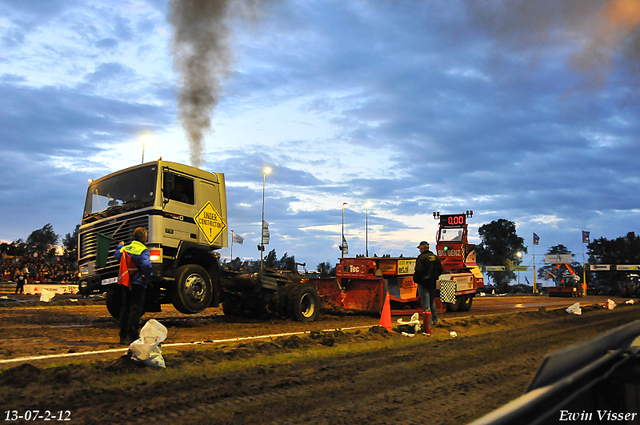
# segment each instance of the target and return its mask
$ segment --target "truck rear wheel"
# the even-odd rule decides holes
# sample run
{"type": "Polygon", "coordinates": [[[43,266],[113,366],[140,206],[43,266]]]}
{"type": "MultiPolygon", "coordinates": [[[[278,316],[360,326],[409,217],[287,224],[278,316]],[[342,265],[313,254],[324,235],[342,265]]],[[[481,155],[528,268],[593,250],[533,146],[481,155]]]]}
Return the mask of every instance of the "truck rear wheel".
{"type": "Polygon", "coordinates": [[[211,302],[213,295],[213,286],[209,275],[205,269],[200,266],[191,264],[179,267],[176,274],[177,275],[176,286],[172,293],[172,303],[177,310],[185,314],[195,314],[207,308],[211,302]]]}
{"type": "Polygon", "coordinates": [[[459,307],[460,311],[465,311],[465,312],[470,310],[473,302],[473,295],[464,295],[466,296],[460,298],[460,305],[459,307]]]}
{"type": "Polygon", "coordinates": [[[107,308],[112,317],[118,320],[120,319],[120,313],[122,309],[123,302],[123,298],[122,289],[125,289],[120,285],[115,285],[107,291],[105,299],[107,308]]]}
{"type": "Polygon", "coordinates": [[[291,296],[289,300],[289,305],[291,313],[294,319],[301,322],[310,322],[314,321],[318,318],[320,311],[320,299],[315,289],[311,285],[296,286],[291,293],[291,296]]]}

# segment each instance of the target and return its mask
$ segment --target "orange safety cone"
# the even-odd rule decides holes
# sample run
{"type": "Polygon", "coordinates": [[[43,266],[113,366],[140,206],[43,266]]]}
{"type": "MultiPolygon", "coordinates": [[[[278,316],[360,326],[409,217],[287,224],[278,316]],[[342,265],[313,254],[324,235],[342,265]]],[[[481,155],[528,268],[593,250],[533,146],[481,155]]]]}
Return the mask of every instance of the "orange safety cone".
{"type": "Polygon", "coordinates": [[[385,300],[381,315],[379,326],[386,328],[388,332],[392,332],[391,313],[390,306],[389,293],[387,292],[385,296],[385,300]]]}

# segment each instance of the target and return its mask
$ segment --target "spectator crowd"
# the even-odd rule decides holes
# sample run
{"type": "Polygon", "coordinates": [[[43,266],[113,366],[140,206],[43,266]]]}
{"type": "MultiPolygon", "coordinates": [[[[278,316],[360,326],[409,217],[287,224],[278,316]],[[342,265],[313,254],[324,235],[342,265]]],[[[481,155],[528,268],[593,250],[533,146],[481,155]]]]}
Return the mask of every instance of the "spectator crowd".
{"type": "Polygon", "coordinates": [[[25,278],[27,284],[51,282],[54,283],[66,283],[71,284],[77,282],[77,266],[72,262],[62,256],[54,256],[47,258],[33,254],[29,254],[18,256],[11,256],[2,251],[2,262],[0,266],[0,279],[5,282],[16,282],[21,272],[25,278]]]}

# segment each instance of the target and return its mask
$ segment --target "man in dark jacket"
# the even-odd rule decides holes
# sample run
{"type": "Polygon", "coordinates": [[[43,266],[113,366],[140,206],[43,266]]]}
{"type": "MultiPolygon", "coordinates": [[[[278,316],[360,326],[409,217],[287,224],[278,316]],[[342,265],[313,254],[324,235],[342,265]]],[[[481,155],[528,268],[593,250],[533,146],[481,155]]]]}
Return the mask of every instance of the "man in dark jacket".
{"type": "Polygon", "coordinates": [[[26,279],[22,271],[19,271],[16,276],[17,284],[15,291],[15,294],[19,294],[17,293],[23,294],[24,292],[24,287],[26,279]]]}
{"type": "Polygon", "coordinates": [[[125,251],[134,264],[136,268],[129,268],[128,272],[130,283],[130,287],[122,286],[123,300],[120,316],[120,344],[127,345],[139,338],[139,323],[141,318],[144,313],[144,305],[147,281],[151,274],[152,268],[148,249],[145,245],[148,239],[148,233],[146,228],[137,228],[134,232],[132,244],[124,246],[124,242],[120,242],[115,252],[115,258],[119,261],[125,261],[123,253],[125,251]]]}
{"type": "Polygon", "coordinates": [[[418,284],[418,291],[424,310],[431,313],[431,319],[433,324],[437,324],[437,315],[435,301],[436,287],[436,283],[442,271],[442,266],[438,257],[430,251],[428,242],[422,240],[418,247],[420,254],[416,260],[415,271],[413,277],[414,282],[418,284]]]}

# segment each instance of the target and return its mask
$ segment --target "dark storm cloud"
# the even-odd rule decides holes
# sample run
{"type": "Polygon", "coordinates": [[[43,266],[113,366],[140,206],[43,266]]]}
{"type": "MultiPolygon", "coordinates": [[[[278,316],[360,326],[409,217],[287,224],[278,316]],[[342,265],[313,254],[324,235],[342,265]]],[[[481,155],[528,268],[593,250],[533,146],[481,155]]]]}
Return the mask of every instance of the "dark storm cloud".
{"type": "Polygon", "coordinates": [[[67,1],[63,0],[40,1],[36,0],[0,0],[0,16],[8,18],[13,25],[1,37],[4,47],[9,48],[17,48],[23,44],[28,33],[40,26],[59,16],[66,10],[74,7],[78,2],[74,0],[67,1]]]}
{"type": "Polygon", "coordinates": [[[106,82],[110,80],[117,80],[124,77],[130,78],[135,76],[135,71],[119,63],[102,63],[96,67],[96,70],[92,73],[86,75],[85,77],[88,81],[93,83],[106,82]]]}
{"type": "MultiPolygon", "coordinates": [[[[73,231],[74,226],[79,223],[85,194],[87,178],[106,173],[105,164],[95,164],[88,159],[104,150],[113,149],[113,141],[127,139],[139,129],[160,128],[165,122],[176,120],[169,110],[156,106],[90,95],[78,89],[46,87],[39,88],[17,85],[21,78],[4,75],[0,84],[0,126],[3,136],[0,140],[0,150],[4,158],[0,173],[0,198],[4,201],[0,219],[5,224],[3,237],[12,239],[25,238],[33,231],[48,223],[52,223],[55,231],[63,235],[73,231]],[[65,162],[75,162],[91,172],[67,170],[65,164],[57,164],[50,156],[65,158],[65,162]]],[[[105,64],[106,75],[100,75],[100,70],[91,77],[97,81],[116,77],[127,70],[117,64],[105,64]]]]}
{"type": "Polygon", "coordinates": [[[5,47],[10,48],[16,47],[22,44],[26,37],[26,33],[20,29],[15,28],[9,30],[5,32],[1,39],[2,43],[5,47]]]}
{"type": "Polygon", "coordinates": [[[264,167],[268,166],[272,168],[271,173],[266,177],[269,184],[273,183],[285,186],[313,187],[318,186],[322,186],[324,183],[309,172],[299,169],[294,168],[289,164],[278,154],[268,153],[269,149],[256,146],[255,149],[238,151],[226,151],[231,157],[222,161],[218,160],[213,161],[211,166],[221,170],[226,170],[225,174],[230,181],[243,182],[254,182],[262,184],[264,167]]]}
{"type": "Polygon", "coordinates": [[[117,16],[115,20],[114,31],[118,38],[124,41],[132,41],[136,36],[131,25],[131,21],[121,16],[117,16]]]}
{"type": "Polygon", "coordinates": [[[102,149],[98,144],[128,137],[139,128],[159,126],[172,119],[171,112],[161,107],[88,95],[77,90],[50,87],[36,88],[5,83],[0,85],[0,98],[4,99],[0,107],[0,127],[3,131],[0,147],[3,151],[30,152],[58,155],[62,152],[75,152],[79,156],[95,153],[102,149]]]}
{"type": "Polygon", "coordinates": [[[72,7],[79,3],[74,0],[49,0],[45,1],[35,0],[0,0],[0,4],[9,9],[41,20],[46,20],[60,14],[67,8],[72,7]]]}
{"type": "Polygon", "coordinates": [[[105,38],[99,40],[95,42],[95,46],[100,49],[114,49],[118,47],[119,43],[118,39],[112,38],[105,38]]]}
{"type": "MultiPolygon", "coordinates": [[[[396,205],[394,211],[408,213],[473,209],[481,212],[477,220],[508,219],[523,222],[522,232],[548,227],[564,234],[594,222],[604,210],[605,216],[635,209],[640,203],[636,190],[638,143],[630,143],[638,133],[637,71],[638,31],[623,23],[607,34],[601,30],[614,21],[612,12],[621,1],[468,2],[449,2],[446,7],[433,7],[427,4],[371,2],[361,9],[350,3],[322,3],[290,8],[286,2],[269,28],[288,27],[288,36],[268,49],[250,49],[251,57],[264,72],[237,75],[228,92],[234,96],[251,97],[276,104],[287,96],[316,93],[305,109],[310,113],[327,116],[339,128],[340,140],[356,149],[393,147],[392,167],[402,172],[386,179],[374,180],[348,176],[344,184],[322,186],[324,193],[357,193],[396,205]],[[291,40],[302,40],[314,49],[301,49],[291,40]],[[606,61],[592,61],[600,53],[606,61]],[[402,31],[385,31],[390,28],[402,27],[402,31]],[[311,23],[302,16],[315,16],[311,23]],[[276,57],[277,66],[265,66],[273,61],[276,57]],[[330,21],[331,35],[325,30],[330,21]],[[613,86],[602,86],[603,79],[613,86]]],[[[617,233],[629,223],[611,226],[612,237],[617,233]]]]}

